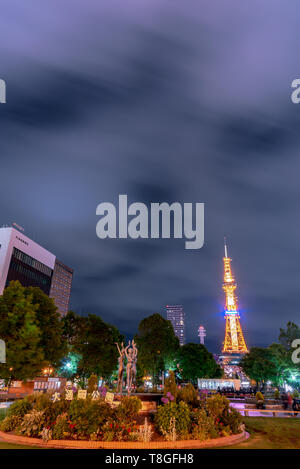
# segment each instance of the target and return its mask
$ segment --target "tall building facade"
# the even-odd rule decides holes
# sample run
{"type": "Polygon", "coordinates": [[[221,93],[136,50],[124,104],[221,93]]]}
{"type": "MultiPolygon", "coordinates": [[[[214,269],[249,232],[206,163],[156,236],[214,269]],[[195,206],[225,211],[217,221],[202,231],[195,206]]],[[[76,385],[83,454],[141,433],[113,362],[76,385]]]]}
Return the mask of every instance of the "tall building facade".
{"type": "Polygon", "coordinates": [[[69,307],[69,303],[71,292],[73,273],[73,269],[67,266],[60,261],[56,259],[53,272],[50,292],[49,296],[54,299],[55,303],[59,310],[62,315],[68,314],[69,307]]]}
{"type": "Polygon", "coordinates": [[[224,274],[223,289],[225,293],[225,336],[222,353],[242,355],[248,352],[240,322],[240,315],[239,315],[237,298],[235,292],[237,286],[231,268],[231,260],[228,256],[226,241],[225,242],[225,255],[223,259],[224,265],[224,274]]]}
{"type": "Polygon", "coordinates": [[[172,324],[174,329],[175,334],[179,339],[180,345],[184,345],[185,343],[185,313],[182,305],[167,305],[166,308],[166,312],[167,320],[171,321],[172,324]]]}
{"type": "Polygon", "coordinates": [[[68,311],[71,289],[73,270],[65,266],[61,262],[57,260],[55,255],[36,243],[19,231],[12,227],[0,228],[0,295],[2,295],[5,287],[13,280],[19,280],[23,286],[35,286],[40,288],[44,293],[53,298],[56,305],[60,313],[64,314],[68,311]],[[60,289],[58,287],[60,281],[61,283],[60,289]]]}

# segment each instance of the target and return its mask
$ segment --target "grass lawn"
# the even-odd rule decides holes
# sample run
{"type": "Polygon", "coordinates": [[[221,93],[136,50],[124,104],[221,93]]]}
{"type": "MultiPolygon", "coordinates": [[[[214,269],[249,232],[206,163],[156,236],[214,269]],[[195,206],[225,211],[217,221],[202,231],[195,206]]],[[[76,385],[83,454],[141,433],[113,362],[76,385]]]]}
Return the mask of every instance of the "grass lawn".
{"type": "Polygon", "coordinates": [[[289,418],[247,417],[245,419],[246,429],[250,434],[250,438],[244,442],[237,445],[228,447],[230,449],[300,449],[300,418],[289,418]]]}
{"type": "Polygon", "coordinates": [[[3,449],[42,449],[44,448],[28,446],[22,445],[18,445],[2,442],[0,440],[0,450],[3,449]]]}

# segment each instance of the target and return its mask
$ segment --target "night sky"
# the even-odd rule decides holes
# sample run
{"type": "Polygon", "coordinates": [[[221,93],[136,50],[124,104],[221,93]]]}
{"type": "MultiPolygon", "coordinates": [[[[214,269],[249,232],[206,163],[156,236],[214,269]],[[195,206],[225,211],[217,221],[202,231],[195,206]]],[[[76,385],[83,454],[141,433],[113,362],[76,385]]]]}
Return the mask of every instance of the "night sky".
{"type": "Polygon", "coordinates": [[[266,345],[278,339],[279,328],[291,320],[299,324],[300,280],[299,239],[300,107],[291,102],[291,81],[300,77],[299,45],[300,35],[299,1],[254,0],[246,2],[229,0],[184,2],[165,1],[31,0],[24,1],[6,0],[0,5],[0,75],[7,83],[7,104],[0,106],[0,153],[1,157],[0,224],[16,222],[25,228],[25,234],[54,253],[75,270],[71,307],[80,314],[95,313],[115,325],[130,338],[135,333],[140,320],[151,313],[164,311],[165,304],[183,304],[186,312],[187,340],[196,342],[198,325],[203,324],[207,330],[207,347],[214,352],[220,351],[224,333],[222,278],[223,236],[227,235],[229,252],[237,282],[242,325],[248,346],[266,345]],[[129,202],[205,202],[205,246],[199,250],[184,250],[184,240],[101,240],[96,237],[96,206],[101,202],[117,202],[118,194],[128,194],[129,202]]]}

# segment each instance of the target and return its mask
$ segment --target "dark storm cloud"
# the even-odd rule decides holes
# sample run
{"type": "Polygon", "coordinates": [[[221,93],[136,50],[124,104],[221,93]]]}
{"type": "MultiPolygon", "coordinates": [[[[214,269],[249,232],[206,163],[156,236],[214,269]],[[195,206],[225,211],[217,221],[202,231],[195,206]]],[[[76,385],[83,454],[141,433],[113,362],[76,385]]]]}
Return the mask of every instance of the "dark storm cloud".
{"type": "Polygon", "coordinates": [[[282,128],[279,124],[261,120],[254,115],[252,119],[247,116],[238,116],[225,123],[220,142],[220,146],[223,152],[228,155],[232,155],[232,164],[242,164],[241,152],[253,152],[253,159],[257,158],[274,157],[274,153],[279,153],[286,145],[290,146],[290,140],[292,133],[287,129],[282,128]]]}
{"type": "Polygon", "coordinates": [[[54,69],[49,69],[37,67],[33,65],[33,69],[37,69],[32,81],[27,83],[27,87],[21,91],[17,85],[10,87],[10,95],[8,112],[0,116],[1,124],[9,123],[18,124],[26,126],[33,126],[36,128],[68,126],[79,122],[84,119],[86,110],[91,108],[94,105],[101,106],[103,112],[115,100],[119,99],[115,90],[111,89],[108,84],[104,85],[98,84],[81,76],[54,69]],[[30,86],[37,82],[40,86],[30,86]]]}
{"type": "Polygon", "coordinates": [[[289,319],[297,322],[299,314],[299,276],[298,261],[300,226],[298,219],[299,181],[299,108],[290,102],[290,83],[299,73],[298,59],[294,49],[300,34],[296,18],[297,2],[291,1],[288,9],[283,1],[245,2],[196,2],[188,6],[171,2],[120,2],[72,1],[39,3],[33,0],[23,3],[11,0],[2,3],[0,21],[0,77],[6,79],[8,103],[0,107],[1,159],[0,211],[3,224],[16,221],[25,227],[27,235],[54,252],[61,259],[75,269],[72,308],[83,314],[94,312],[116,325],[127,335],[133,335],[141,318],[153,312],[162,312],[167,303],[182,303],[187,311],[187,339],[197,341],[197,328],[201,323],[207,328],[207,342],[211,350],[218,350],[223,337],[222,240],[226,233],[237,279],[243,324],[249,344],[267,344],[277,338],[279,328],[289,319]],[[185,251],[183,240],[100,240],[96,238],[96,205],[104,201],[117,202],[120,193],[128,194],[128,202],[205,202],[205,247],[199,251],[185,251]]]}
{"type": "Polygon", "coordinates": [[[115,265],[107,269],[97,275],[87,275],[82,279],[86,282],[90,284],[96,284],[100,285],[109,282],[116,281],[125,277],[129,277],[138,273],[141,269],[136,266],[130,265],[115,265]]]}

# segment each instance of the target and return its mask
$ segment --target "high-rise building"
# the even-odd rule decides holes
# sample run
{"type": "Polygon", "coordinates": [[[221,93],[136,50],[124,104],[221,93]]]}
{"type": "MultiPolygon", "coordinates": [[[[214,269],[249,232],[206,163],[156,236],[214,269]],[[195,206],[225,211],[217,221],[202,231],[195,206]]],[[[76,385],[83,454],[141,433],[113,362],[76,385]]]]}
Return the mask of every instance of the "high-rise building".
{"type": "Polygon", "coordinates": [[[224,274],[223,289],[225,292],[225,319],[226,323],[225,328],[225,336],[222,353],[229,354],[241,355],[248,352],[242,330],[238,308],[237,298],[235,292],[237,285],[231,270],[231,259],[228,257],[226,241],[225,242],[225,257],[223,258],[224,264],[224,274]]]}
{"type": "Polygon", "coordinates": [[[44,293],[53,298],[58,309],[61,314],[65,314],[68,310],[73,272],[73,270],[69,268],[56,259],[56,256],[24,235],[25,234],[12,227],[4,227],[0,229],[0,295],[2,295],[5,287],[13,280],[19,280],[23,286],[35,286],[40,288],[44,293]]]}
{"type": "Polygon", "coordinates": [[[71,293],[72,280],[73,276],[73,269],[65,265],[57,259],[55,259],[55,264],[53,273],[52,278],[51,287],[49,296],[54,299],[55,303],[59,310],[62,315],[68,314],[69,306],[69,301],[71,293]]]}
{"type": "Polygon", "coordinates": [[[167,320],[171,321],[172,324],[174,329],[175,334],[179,339],[180,345],[184,345],[185,343],[185,313],[182,305],[168,305],[167,304],[166,309],[167,320]]]}

